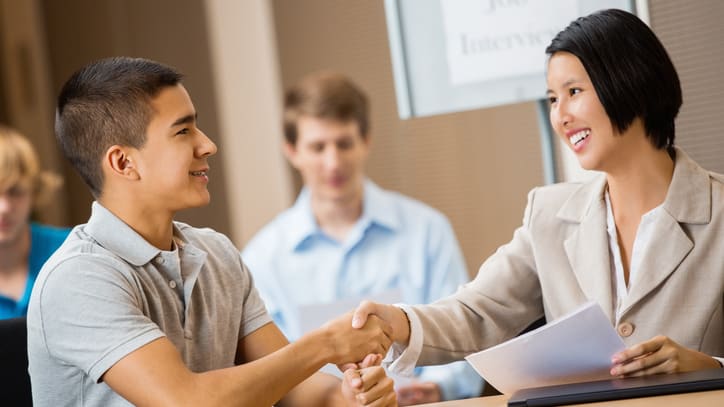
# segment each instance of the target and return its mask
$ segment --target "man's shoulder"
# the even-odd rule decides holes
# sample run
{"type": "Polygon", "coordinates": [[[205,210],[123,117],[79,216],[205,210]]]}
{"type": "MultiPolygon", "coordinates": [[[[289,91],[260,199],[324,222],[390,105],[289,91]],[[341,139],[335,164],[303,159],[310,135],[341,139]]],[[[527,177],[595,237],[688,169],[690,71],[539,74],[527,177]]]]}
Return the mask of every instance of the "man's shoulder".
{"type": "Polygon", "coordinates": [[[273,248],[288,246],[288,241],[295,230],[295,225],[299,224],[303,215],[300,211],[293,208],[288,208],[278,214],[270,221],[263,226],[260,230],[256,232],[242,250],[242,255],[247,257],[265,252],[273,248]]]}

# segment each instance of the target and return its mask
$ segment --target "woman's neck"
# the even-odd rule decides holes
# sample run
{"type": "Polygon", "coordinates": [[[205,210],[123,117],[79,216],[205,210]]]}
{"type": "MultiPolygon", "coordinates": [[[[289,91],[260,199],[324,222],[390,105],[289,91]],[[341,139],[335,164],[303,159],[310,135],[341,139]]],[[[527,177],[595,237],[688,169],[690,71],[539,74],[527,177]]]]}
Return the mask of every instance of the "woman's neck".
{"type": "Polygon", "coordinates": [[[607,172],[608,188],[612,206],[617,214],[639,217],[663,203],[673,176],[674,166],[674,161],[665,149],[659,150],[651,146],[651,149],[646,149],[627,161],[624,168],[620,168],[616,171],[607,172]]]}

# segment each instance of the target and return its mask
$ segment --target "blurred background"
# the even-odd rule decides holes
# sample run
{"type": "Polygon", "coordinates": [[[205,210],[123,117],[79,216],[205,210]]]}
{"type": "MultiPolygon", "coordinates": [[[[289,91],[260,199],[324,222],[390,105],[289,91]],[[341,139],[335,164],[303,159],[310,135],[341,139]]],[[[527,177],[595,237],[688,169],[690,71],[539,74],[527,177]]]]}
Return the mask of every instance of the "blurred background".
{"type": "MultiPolygon", "coordinates": [[[[322,69],[336,70],[349,76],[370,94],[372,110],[372,147],[367,174],[381,186],[419,199],[444,212],[453,224],[471,273],[501,244],[507,242],[521,221],[527,190],[544,183],[539,130],[535,102],[404,120],[398,119],[383,0],[0,0],[0,121],[17,128],[34,141],[46,169],[55,170],[65,178],[65,189],[57,204],[41,215],[41,221],[62,226],[86,222],[92,199],[84,184],[60,155],[53,136],[54,100],[65,79],[82,65],[99,58],[120,55],[149,58],[174,66],[186,75],[184,82],[199,112],[200,127],[219,145],[219,152],[211,161],[211,205],[179,214],[179,219],[197,226],[207,226],[229,235],[240,249],[253,234],[295,198],[301,184],[281,155],[281,98],[283,89],[309,72],[322,69]]],[[[719,73],[724,65],[724,2],[717,0],[680,1],[652,0],[647,2],[650,24],[669,51],[681,77],[685,103],[677,124],[677,143],[705,168],[724,173],[724,84],[719,73]]]]}

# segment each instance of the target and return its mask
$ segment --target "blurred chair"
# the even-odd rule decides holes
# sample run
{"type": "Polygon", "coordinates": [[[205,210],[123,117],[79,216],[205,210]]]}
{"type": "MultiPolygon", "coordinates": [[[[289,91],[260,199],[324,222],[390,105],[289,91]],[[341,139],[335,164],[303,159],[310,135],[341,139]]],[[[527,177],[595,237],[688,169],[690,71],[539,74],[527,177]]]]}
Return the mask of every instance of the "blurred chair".
{"type": "Polygon", "coordinates": [[[28,369],[26,317],[0,320],[0,405],[7,406],[32,406],[31,385],[28,369]]]}

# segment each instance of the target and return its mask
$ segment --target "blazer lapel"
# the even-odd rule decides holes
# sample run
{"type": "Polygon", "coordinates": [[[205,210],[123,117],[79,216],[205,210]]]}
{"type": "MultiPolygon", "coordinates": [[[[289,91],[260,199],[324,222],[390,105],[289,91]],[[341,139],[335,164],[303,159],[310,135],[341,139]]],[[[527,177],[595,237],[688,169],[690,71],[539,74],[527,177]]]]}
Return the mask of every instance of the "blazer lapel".
{"type": "Polygon", "coordinates": [[[693,247],[693,243],[682,229],[677,220],[667,213],[663,213],[655,224],[651,240],[642,259],[640,268],[637,272],[635,280],[629,283],[629,292],[622,304],[622,315],[659,285],[676,269],[693,247]]]}
{"type": "Polygon", "coordinates": [[[663,282],[670,274],[674,272],[695,246],[680,224],[705,224],[711,221],[711,195],[709,174],[700,167],[677,147],[674,172],[663,206],[663,211],[656,223],[654,231],[641,263],[641,267],[634,281],[630,282],[630,290],[622,308],[622,315],[663,282]]]}
{"type": "Polygon", "coordinates": [[[605,176],[599,176],[596,180],[589,182],[571,196],[558,213],[557,217],[579,224],[578,228],[564,241],[564,248],[570,264],[581,288],[587,298],[597,301],[613,325],[615,316],[612,295],[612,287],[609,248],[606,224],[606,209],[602,191],[605,187],[605,176]]]}

